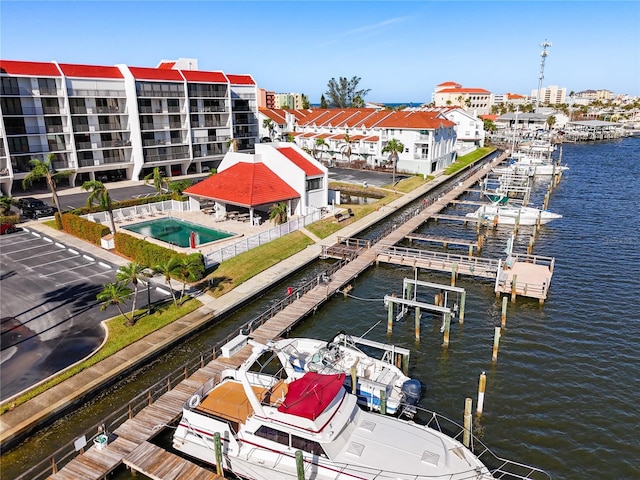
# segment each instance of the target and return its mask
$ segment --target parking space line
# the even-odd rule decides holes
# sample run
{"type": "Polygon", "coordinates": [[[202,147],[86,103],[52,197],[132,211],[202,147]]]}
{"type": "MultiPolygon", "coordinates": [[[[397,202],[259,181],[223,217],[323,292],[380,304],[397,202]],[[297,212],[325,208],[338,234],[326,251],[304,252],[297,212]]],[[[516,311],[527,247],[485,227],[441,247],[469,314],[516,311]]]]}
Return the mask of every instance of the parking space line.
{"type": "Polygon", "coordinates": [[[31,246],[31,247],[18,250],[9,251],[1,252],[2,255],[6,255],[7,256],[16,253],[18,253],[39,248],[47,248],[50,246],[45,244],[39,244],[41,245],[31,246]]]}
{"type": "Polygon", "coordinates": [[[68,247],[68,251],[73,254],[76,255],[80,254],[79,253],[79,252],[73,249],[69,248],[68,247]]]}
{"type": "Polygon", "coordinates": [[[56,263],[58,263],[63,261],[67,261],[70,259],[67,257],[60,259],[42,264],[38,264],[37,267],[41,267],[56,263]]]}
{"type": "Polygon", "coordinates": [[[64,245],[58,242],[55,242],[55,246],[57,246],[57,247],[66,249],[67,247],[64,245]]]}
{"type": "MultiPolygon", "coordinates": [[[[92,265],[92,263],[89,263],[81,265],[58,271],[48,274],[40,274],[41,277],[47,277],[76,269],[86,267],[92,265]]],[[[89,278],[87,277],[82,277],[85,278],[89,278]]]]}
{"type": "Polygon", "coordinates": [[[31,233],[32,235],[37,237],[40,238],[41,238],[41,235],[39,233],[32,231],[31,233]]]}
{"type": "Polygon", "coordinates": [[[91,275],[82,277],[82,278],[75,279],[71,281],[66,282],[58,283],[58,285],[65,285],[79,282],[84,280],[90,278],[98,276],[103,276],[107,275],[107,272],[100,272],[102,273],[98,273],[91,275]]]}
{"type": "Polygon", "coordinates": [[[42,237],[44,241],[46,241],[50,243],[53,243],[53,240],[47,237],[42,237]]]}
{"type": "Polygon", "coordinates": [[[102,262],[98,262],[99,265],[105,268],[110,270],[112,268],[111,266],[107,264],[102,262]]]}
{"type": "Polygon", "coordinates": [[[83,258],[84,258],[91,261],[91,262],[95,262],[95,259],[85,254],[83,254],[83,258]]]}
{"type": "MultiPolygon", "coordinates": [[[[32,255],[26,258],[17,260],[16,261],[21,263],[21,265],[24,260],[27,260],[41,256],[51,255],[52,253],[51,251],[47,251],[45,252],[40,254],[32,255]]],[[[69,257],[65,257],[63,260],[69,260],[69,257]]],[[[39,264],[35,266],[40,266],[44,264],[39,264]]]]}

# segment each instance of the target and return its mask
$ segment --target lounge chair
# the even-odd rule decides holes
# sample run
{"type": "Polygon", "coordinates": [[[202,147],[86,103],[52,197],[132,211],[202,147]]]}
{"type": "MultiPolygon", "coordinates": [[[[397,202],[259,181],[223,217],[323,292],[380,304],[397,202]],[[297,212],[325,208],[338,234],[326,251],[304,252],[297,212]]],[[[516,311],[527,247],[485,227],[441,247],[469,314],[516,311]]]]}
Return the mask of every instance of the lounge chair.
{"type": "Polygon", "coordinates": [[[122,223],[125,219],[123,215],[121,210],[120,210],[113,212],[113,218],[115,223],[122,223]]]}

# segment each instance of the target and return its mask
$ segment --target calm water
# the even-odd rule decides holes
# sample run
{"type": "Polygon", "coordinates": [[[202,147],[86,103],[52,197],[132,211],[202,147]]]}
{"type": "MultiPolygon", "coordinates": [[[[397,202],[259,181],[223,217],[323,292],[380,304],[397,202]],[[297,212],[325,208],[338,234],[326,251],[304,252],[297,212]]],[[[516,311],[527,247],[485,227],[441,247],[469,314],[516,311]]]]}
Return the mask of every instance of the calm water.
{"type": "Polygon", "coordinates": [[[135,232],[141,235],[148,236],[170,244],[186,248],[190,246],[190,238],[193,233],[195,239],[195,245],[200,245],[208,243],[233,236],[234,234],[227,232],[205,227],[204,226],[173,218],[159,219],[133,224],[122,228],[135,232]]]}
{"type": "MultiPolygon", "coordinates": [[[[636,430],[640,422],[640,300],[640,281],[635,273],[640,267],[640,227],[635,217],[640,210],[640,139],[631,138],[613,142],[563,146],[563,162],[571,166],[552,195],[549,209],[565,216],[541,228],[533,253],[557,258],[549,297],[543,307],[533,300],[521,299],[509,305],[507,326],[500,343],[498,362],[492,366],[491,357],[494,327],[500,324],[501,304],[494,294],[490,282],[461,277],[457,285],[467,289],[465,324],[452,324],[449,349],[441,348],[440,319],[423,315],[421,342],[413,341],[413,320],[394,323],[393,334],[386,336],[386,313],[382,300],[385,294],[401,293],[402,278],[414,276],[410,269],[381,265],[370,269],[353,282],[352,298],[337,296],[294,331],[291,335],[327,338],[342,329],[356,336],[372,328],[366,338],[395,343],[412,349],[411,375],[427,384],[422,405],[462,423],[465,396],[476,400],[479,373],[488,373],[484,413],[476,422],[476,434],[499,455],[545,469],[556,479],[640,479],[640,441],[636,430]]],[[[253,304],[173,350],[73,415],[66,417],[15,451],[3,455],[3,478],[12,478],[6,468],[12,464],[28,464],[30,458],[40,459],[49,445],[80,434],[110,411],[199,351],[219,341],[241,322],[245,321],[285,294],[286,288],[314,277],[322,266],[318,264],[282,284],[253,304]]],[[[490,232],[483,256],[500,257],[511,229],[501,228],[490,232]]],[[[475,238],[475,228],[441,224],[422,228],[452,237],[475,238]]],[[[420,279],[448,284],[449,276],[420,271],[420,279]]],[[[516,251],[525,251],[530,230],[524,227],[516,240],[516,251]]],[[[540,205],[547,185],[539,181],[531,203],[540,205]]],[[[462,207],[450,213],[466,213],[462,207]]],[[[430,292],[419,292],[426,300],[430,292]]],[[[123,472],[116,478],[130,478],[123,472]]]]}

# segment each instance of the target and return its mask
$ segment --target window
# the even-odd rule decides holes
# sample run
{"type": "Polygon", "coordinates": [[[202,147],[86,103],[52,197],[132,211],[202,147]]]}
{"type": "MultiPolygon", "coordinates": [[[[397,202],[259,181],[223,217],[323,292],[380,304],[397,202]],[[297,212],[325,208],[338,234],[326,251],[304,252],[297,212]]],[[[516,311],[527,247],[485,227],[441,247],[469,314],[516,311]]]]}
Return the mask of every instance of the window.
{"type": "Polygon", "coordinates": [[[2,95],[18,95],[19,91],[18,82],[16,78],[2,77],[1,82],[1,91],[2,95]]]}
{"type": "Polygon", "coordinates": [[[284,445],[289,446],[289,434],[270,427],[265,426],[261,426],[255,433],[255,435],[284,445]]]}
{"type": "Polygon", "coordinates": [[[22,115],[23,113],[20,98],[8,98],[4,97],[6,98],[2,98],[2,110],[5,115],[22,115]]]}
{"type": "Polygon", "coordinates": [[[309,179],[307,180],[306,191],[317,190],[322,188],[323,186],[322,182],[323,178],[316,178],[314,179],[309,179]]]}
{"type": "Polygon", "coordinates": [[[326,457],[326,455],[320,444],[317,442],[292,435],[291,438],[291,447],[297,450],[301,450],[312,454],[318,456],[322,456],[326,457]]]}

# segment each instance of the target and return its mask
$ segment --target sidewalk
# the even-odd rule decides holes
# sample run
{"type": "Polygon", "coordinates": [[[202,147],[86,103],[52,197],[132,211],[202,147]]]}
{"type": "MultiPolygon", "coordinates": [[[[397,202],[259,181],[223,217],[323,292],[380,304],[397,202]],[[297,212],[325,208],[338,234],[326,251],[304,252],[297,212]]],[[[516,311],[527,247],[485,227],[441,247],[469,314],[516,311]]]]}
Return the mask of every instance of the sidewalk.
{"type": "MultiPolygon", "coordinates": [[[[323,247],[337,243],[338,237],[350,237],[354,236],[425,194],[445,181],[448,177],[440,176],[363,218],[348,225],[326,238],[321,240],[250,279],[218,299],[201,292],[197,297],[203,304],[199,309],[153,333],[104,360],[6,413],[0,417],[0,443],[4,446],[5,442],[13,441],[43,423],[50,417],[63,411],[82,397],[97,391],[107,382],[142,363],[150,356],[154,355],[197,330],[214,318],[234,309],[251,297],[256,296],[271,285],[282,280],[319,257],[323,247]]],[[[124,258],[34,221],[23,225],[28,228],[39,231],[64,243],[75,246],[116,265],[123,265],[129,262],[124,258]]],[[[312,239],[316,236],[308,232],[312,239]]]]}

